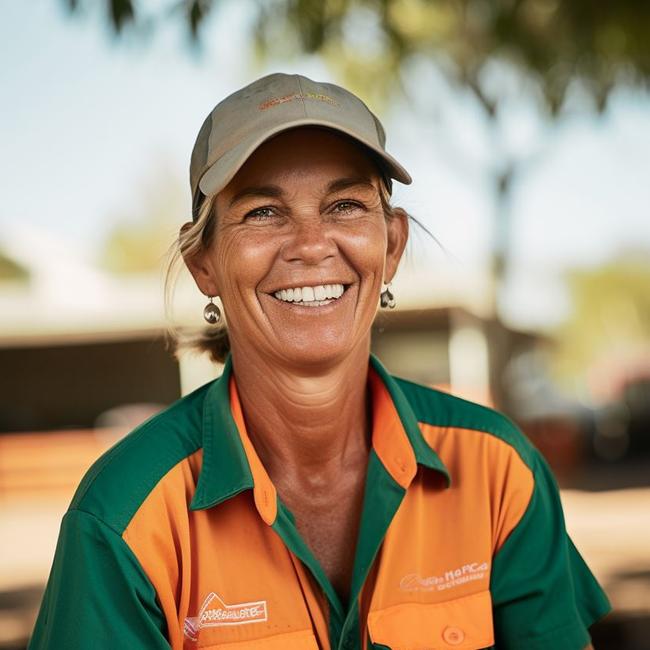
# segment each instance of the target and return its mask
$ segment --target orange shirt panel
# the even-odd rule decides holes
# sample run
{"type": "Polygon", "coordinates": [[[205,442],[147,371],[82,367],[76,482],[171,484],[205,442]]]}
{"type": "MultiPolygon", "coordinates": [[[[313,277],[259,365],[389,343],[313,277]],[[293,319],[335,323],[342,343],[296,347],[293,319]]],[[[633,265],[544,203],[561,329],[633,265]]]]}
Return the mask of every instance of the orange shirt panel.
{"type": "Polygon", "coordinates": [[[122,536],[140,562],[156,591],[167,621],[171,648],[199,648],[245,641],[253,642],[278,637],[278,647],[295,648],[318,648],[312,629],[327,635],[323,617],[311,616],[303,591],[311,589],[297,576],[292,555],[274,530],[262,521],[253,503],[253,494],[246,490],[213,508],[193,511],[189,509],[200,467],[200,451],[169,471],[143,503],[122,536]]]}
{"type": "MultiPolygon", "coordinates": [[[[439,427],[423,424],[421,429],[426,440],[437,452],[454,478],[449,498],[455,498],[457,487],[465,498],[463,505],[467,506],[471,516],[476,517],[476,506],[472,507],[466,499],[475,499],[478,506],[481,499],[489,501],[489,531],[492,541],[491,554],[496,554],[523,516],[531,500],[534,487],[534,476],[515,448],[497,436],[472,429],[439,427]]],[[[484,529],[476,529],[483,536],[489,532],[484,529]]],[[[482,519],[481,526],[486,524],[482,519]]]]}
{"type": "Polygon", "coordinates": [[[386,535],[381,555],[382,559],[370,608],[373,612],[397,606],[406,602],[424,604],[440,603],[489,590],[491,563],[493,556],[522,517],[531,498],[533,487],[533,475],[512,447],[497,437],[472,430],[437,427],[422,423],[421,428],[425,439],[438,453],[453,477],[451,487],[443,490],[442,477],[423,468],[419,469],[386,535]]]}
{"type": "MultiPolygon", "coordinates": [[[[142,504],[122,535],[154,586],[167,623],[172,648],[206,648],[244,642],[254,649],[261,643],[275,643],[277,647],[329,649],[328,602],[314,578],[271,527],[277,513],[276,492],[247,435],[235,386],[230,382],[230,405],[255,482],[254,490],[246,490],[214,506],[198,510],[190,510],[202,464],[202,449],[180,462],[167,473],[142,504]]],[[[387,532],[359,601],[364,646],[366,617],[378,638],[389,639],[395,626],[406,621],[415,634],[420,621],[431,620],[444,604],[447,619],[455,601],[471,602],[480,621],[473,635],[484,640],[491,638],[492,624],[489,589],[492,558],[522,517],[533,493],[533,475],[513,447],[494,435],[473,430],[419,424],[427,444],[435,450],[453,478],[448,488],[444,474],[417,465],[404,431],[397,436],[387,423],[398,417],[385,393],[376,389],[374,408],[391,408],[390,417],[376,417],[372,443],[382,461],[406,493],[387,532]]]]}

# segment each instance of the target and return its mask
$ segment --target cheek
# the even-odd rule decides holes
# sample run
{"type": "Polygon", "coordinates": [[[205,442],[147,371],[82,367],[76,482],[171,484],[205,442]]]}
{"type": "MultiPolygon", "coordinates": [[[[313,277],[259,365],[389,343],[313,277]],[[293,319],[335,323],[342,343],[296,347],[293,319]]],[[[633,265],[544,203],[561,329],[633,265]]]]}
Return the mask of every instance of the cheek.
{"type": "Polygon", "coordinates": [[[385,225],[380,222],[373,222],[368,227],[348,232],[341,240],[341,249],[343,253],[352,263],[362,276],[370,276],[378,274],[380,282],[386,257],[387,243],[387,233],[385,225]]]}
{"type": "Polygon", "coordinates": [[[244,233],[240,232],[222,236],[216,241],[216,272],[219,279],[218,283],[222,294],[222,298],[227,301],[235,300],[245,294],[240,289],[255,287],[268,271],[273,263],[275,249],[267,237],[265,238],[255,233],[244,233]]]}

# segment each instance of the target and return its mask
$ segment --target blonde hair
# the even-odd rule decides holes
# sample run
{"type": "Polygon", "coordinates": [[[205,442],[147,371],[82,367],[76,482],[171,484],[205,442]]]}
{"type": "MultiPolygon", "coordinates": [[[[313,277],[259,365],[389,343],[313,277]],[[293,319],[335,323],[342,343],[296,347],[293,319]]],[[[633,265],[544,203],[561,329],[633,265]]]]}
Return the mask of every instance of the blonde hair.
{"type": "Polygon", "coordinates": [[[184,259],[192,256],[209,247],[213,241],[216,216],[214,208],[215,196],[203,197],[198,209],[196,220],[181,229],[178,236],[169,248],[164,281],[164,296],[165,312],[168,324],[166,331],[168,345],[178,358],[184,350],[202,353],[208,353],[214,362],[223,363],[230,349],[226,324],[223,319],[219,325],[209,325],[194,329],[179,329],[173,323],[173,300],[176,281],[184,263],[184,259]]]}
{"type": "MultiPolygon", "coordinates": [[[[215,195],[203,197],[196,212],[197,217],[192,223],[181,229],[178,236],[169,249],[164,281],[165,311],[168,320],[167,333],[168,344],[177,358],[184,350],[208,354],[214,362],[223,363],[230,349],[227,327],[223,319],[219,325],[210,325],[192,330],[181,330],[174,326],[172,316],[172,306],[175,284],[184,259],[208,248],[213,242],[217,215],[215,209],[215,195]]],[[[391,181],[381,173],[380,178],[380,198],[385,217],[389,220],[393,215],[393,208],[390,203],[391,193],[391,181]]]]}

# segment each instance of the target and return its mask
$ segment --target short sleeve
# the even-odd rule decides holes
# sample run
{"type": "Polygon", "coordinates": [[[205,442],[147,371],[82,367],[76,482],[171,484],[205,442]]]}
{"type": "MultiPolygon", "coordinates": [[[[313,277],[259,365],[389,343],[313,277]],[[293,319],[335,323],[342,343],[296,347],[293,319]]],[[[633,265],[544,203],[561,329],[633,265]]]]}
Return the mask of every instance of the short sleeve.
{"type": "Polygon", "coordinates": [[[32,650],[72,650],[83,649],[145,648],[158,649],[171,647],[165,637],[165,620],[156,602],[155,590],[144,574],[137,560],[121,537],[93,515],[72,509],[63,519],[52,568],[33,634],[28,647],[32,650]]]}
{"type": "Polygon", "coordinates": [[[591,643],[588,628],[611,610],[608,599],[573,544],[566,531],[558,487],[550,470],[540,454],[536,451],[533,469],[534,483],[533,493],[524,515],[494,557],[491,581],[496,647],[500,650],[582,650],[591,643]]]}

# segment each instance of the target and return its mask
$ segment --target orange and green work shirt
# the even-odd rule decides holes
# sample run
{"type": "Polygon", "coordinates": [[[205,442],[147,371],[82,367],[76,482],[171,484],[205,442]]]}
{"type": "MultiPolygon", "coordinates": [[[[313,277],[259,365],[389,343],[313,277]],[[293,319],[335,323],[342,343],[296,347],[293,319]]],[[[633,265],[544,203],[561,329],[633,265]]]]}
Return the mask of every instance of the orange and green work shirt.
{"type": "Polygon", "coordinates": [[[230,360],[221,377],[183,398],[133,431],[95,463],[83,480],[63,520],[52,570],[30,646],[34,649],[165,648],[243,650],[391,650],[464,649],[581,650],[591,642],[586,628],[609,611],[609,602],[568,537],[555,481],[540,454],[504,415],[459,398],[390,376],[375,357],[370,358],[368,380],[372,398],[372,441],[348,604],[345,608],[317,560],[299,534],[293,516],[277,494],[246,433],[230,360]]]}

